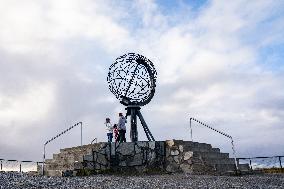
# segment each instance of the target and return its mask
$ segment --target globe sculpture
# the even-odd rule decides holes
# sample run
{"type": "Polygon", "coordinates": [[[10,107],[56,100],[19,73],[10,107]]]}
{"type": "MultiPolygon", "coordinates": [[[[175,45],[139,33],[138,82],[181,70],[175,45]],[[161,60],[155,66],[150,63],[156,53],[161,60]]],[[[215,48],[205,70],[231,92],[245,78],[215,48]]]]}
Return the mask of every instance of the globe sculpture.
{"type": "Polygon", "coordinates": [[[131,129],[130,133],[132,142],[138,141],[137,121],[137,117],[139,118],[142,126],[149,141],[155,141],[155,140],[148,127],[140,111],[140,106],[143,106],[149,103],[153,97],[155,92],[157,73],[152,62],[144,56],[137,54],[133,53],[129,53],[121,56],[116,59],[114,63],[110,66],[108,75],[107,80],[110,90],[120,102],[121,104],[125,105],[127,110],[126,117],[130,115],[131,129]]]}

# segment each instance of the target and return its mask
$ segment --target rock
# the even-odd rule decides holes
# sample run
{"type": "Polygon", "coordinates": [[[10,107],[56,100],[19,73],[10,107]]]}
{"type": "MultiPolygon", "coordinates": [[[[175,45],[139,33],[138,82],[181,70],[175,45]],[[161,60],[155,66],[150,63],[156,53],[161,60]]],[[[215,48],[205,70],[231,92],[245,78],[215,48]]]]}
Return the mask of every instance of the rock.
{"type": "Polygon", "coordinates": [[[74,162],[74,170],[84,169],[83,168],[83,163],[81,162],[74,162]]]}
{"type": "Polygon", "coordinates": [[[179,168],[177,165],[172,163],[172,164],[167,165],[166,170],[168,172],[178,172],[178,168],[179,168]]]}
{"type": "Polygon", "coordinates": [[[180,149],[176,146],[173,146],[169,149],[173,150],[177,150],[180,149]]]}
{"type": "Polygon", "coordinates": [[[174,140],[166,140],[166,144],[170,147],[174,146],[174,140]]]}
{"type": "Polygon", "coordinates": [[[141,165],[142,165],[143,161],[142,163],[142,158],[141,154],[136,154],[131,160],[129,163],[127,161],[128,166],[141,165]]]}
{"type": "Polygon", "coordinates": [[[192,167],[191,169],[191,165],[185,164],[181,164],[180,166],[181,170],[185,173],[189,173],[192,174],[193,172],[192,167]]]}
{"type": "Polygon", "coordinates": [[[180,160],[179,156],[174,156],[174,158],[173,158],[176,163],[179,163],[180,161],[180,160]]]}
{"type": "Polygon", "coordinates": [[[156,146],[156,142],[154,141],[150,141],[152,142],[148,142],[149,148],[153,150],[154,150],[156,146]]]}
{"type": "Polygon", "coordinates": [[[182,152],[183,152],[183,146],[181,145],[179,145],[179,151],[182,152]]]}
{"type": "Polygon", "coordinates": [[[121,161],[120,163],[119,161],[119,166],[126,166],[127,165],[125,161],[121,161]]]}
{"type": "Polygon", "coordinates": [[[73,170],[65,170],[67,171],[63,171],[62,174],[63,177],[69,177],[73,176],[73,170]]]}
{"type": "Polygon", "coordinates": [[[171,163],[172,162],[174,161],[173,156],[169,156],[167,159],[167,161],[171,163]]]}
{"type": "Polygon", "coordinates": [[[189,152],[185,152],[184,155],[184,160],[189,160],[192,156],[193,158],[193,152],[191,151],[187,151],[189,152]]]}
{"type": "Polygon", "coordinates": [[[169,148],[166,148],[166,157],[169,157],[171,155],[170,150],[169,148]]]}
{"type": "Polygon", "coordinates": [[[179,151],[177,150],[171,150],[171,154],[172,156],[176,156],[179,155],[179,151]]]}
{"type": "Polygon", "coordinates": [[[132,155],[134,152],[134,143],[121,143],[119,147],[117,148],[117,152],[121,154],[122,155],[132,155]]]}
{"type": "Polygon", "coordinates": [[[193,164],[192,160],[190,159],[189,158],[186,162],[190,165],[193,164]]]}
{"type": "Polygon", "coordinates": [[[94,161],[96,162],[103,165],[107,165],[109,163],[105,156],[101,154],[97,154],[97,159],[94,161]]]}

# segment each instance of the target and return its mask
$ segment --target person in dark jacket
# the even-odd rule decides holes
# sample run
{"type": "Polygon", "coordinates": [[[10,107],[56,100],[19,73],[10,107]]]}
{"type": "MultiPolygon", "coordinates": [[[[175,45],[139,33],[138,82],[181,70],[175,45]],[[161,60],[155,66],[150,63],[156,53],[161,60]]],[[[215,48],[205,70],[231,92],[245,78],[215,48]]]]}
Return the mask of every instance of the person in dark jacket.
{"type": "Polygon", "coordinates": [[[120,142],[126,142],[125,133],[126,135],[126,125],[125,125],[127,122],[126,118],[123,116],[123,113],[119,113],[119,119],[118,124],[119,136],[120,142]]]}

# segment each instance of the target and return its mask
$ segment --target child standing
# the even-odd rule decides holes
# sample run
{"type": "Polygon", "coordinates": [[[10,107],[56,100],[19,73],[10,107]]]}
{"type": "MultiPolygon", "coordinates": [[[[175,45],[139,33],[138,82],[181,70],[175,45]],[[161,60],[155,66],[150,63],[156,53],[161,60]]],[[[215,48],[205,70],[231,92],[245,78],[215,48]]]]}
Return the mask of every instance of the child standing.
{"type": "Polygon", "coordinates": [[[113,128],[111,123],[110,122],[110,118],[106,118],[106,120],[105,124],[107,132],[108,142],[112,142],[113,134],[113,128]]]}
{"type": "Polygon", "coordinates": [[[117,124],[114,124],[113,129],[115,141],[116,142],[120,141],[119,140],[119,133],[117,128],[117,124]]]}

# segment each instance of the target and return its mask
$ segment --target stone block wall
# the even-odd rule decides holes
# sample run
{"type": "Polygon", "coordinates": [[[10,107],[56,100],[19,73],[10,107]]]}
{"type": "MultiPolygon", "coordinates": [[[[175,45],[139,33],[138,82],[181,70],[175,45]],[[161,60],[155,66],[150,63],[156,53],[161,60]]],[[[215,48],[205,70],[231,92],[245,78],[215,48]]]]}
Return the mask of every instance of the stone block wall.
{"type": "MultiPolygon", "coordinates": [[[[230,158],[228,153],[221,153],[219,148],[214,148],[209,144],[180,140],[169,140],[165,141],[145,141],[121,143],[106,143],[106,142],[64,149],[60,150],[60,154],[54,154],[53,159],[46,161],[46,174],[50,176],[60,176],[63,172],[68,171],[92,170],[96,172],[113,172],[117,171],[128,172],[134,172],[139,173],[156,171],[173,173],[176,172],[182,172],[190,174],[222,174],[231,171],[235,171],[235,164],[234,159],[230,158]]],[[[242,168],[249,169],[248,165],[242,166],[242,168]]]]}
{"type": "Polygon", "coordinates": [[[214,150],[212,149],[211,145],[208,144],[196,143],[188,141],[176,140],[167,140],[166,142],[165,140],[166,146],[166,171],[169,172],[182,172],[192,174],[202,174],[204,173],[209,174],[213,172],[214,172],[214,167],[208,163],[204,162],[202,156],[200,156],[200,152],[208,152],[207,157],[210,153],[214,153],[214,150]]]}
{"type": "MultiPolygon", "coordinates": [[[[194,142],[190,141],[174,140],[165,140],[166,148],[165,168],[167,172],[182,172],[192,174],[224,174],[236,171],[235,163],[234,159],[229,157],[229,153],[221,153],[219,148],[213,148],[210,144],[194,142]]],[[[244,165],[240,167],[242,167],[243,171],[249,170],[248,165],[244,165]]]]}
{"type": "Polygon", "coordinates": [[[89,155],[85,155],[84,159],[86,166],[85,168],[92,169],[99,171],[103,171],[108,170],[115,172],[115,171],[134,172],[138,173],[151,171],[156,170],[162,170],[163,166],[165,150],[164,142],[159,142],[151,141],[153,142],[138,141],[140,142],[120,143],[108,143],[105,147],[98,151],[93,151],[93,153],[89,155]]]}
{"type": "MultiPolygon", "coordinates": [[[[80,146],[70,148],[60,149],[60,153],[56,154],[53,154],[53,159],[46,159],[44,167],[45,172],[44,174],[48,176],[61,176],[64,171],[77,169],[76,168],[76,166],[83,167],[79,165],[83,162],[83,159],[84,155],[91,154],[93,150],[98,150],[102,148],[105,144],[106,143],[95,143],[97,144],[93,144],[80,146]]],[[[41,171],[42,169],[38,170],[41,171]]]]}

